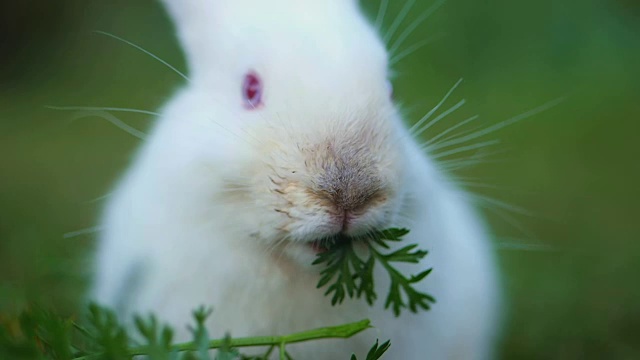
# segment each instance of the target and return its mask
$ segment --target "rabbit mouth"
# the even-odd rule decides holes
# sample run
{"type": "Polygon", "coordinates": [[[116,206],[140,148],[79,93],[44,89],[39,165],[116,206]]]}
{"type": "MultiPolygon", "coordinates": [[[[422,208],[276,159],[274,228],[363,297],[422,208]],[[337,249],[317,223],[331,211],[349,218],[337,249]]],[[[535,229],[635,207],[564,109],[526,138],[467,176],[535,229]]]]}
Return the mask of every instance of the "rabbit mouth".
{"type": "Polygon", "coordinates": [[[310,270],[315,274],[317,270],[314,263],[319,256],[346,246],[353,246],[353,250],[360,254],[367,250],[365,245],[367,239],[365,235],[353,236],[340,232],[320,237],[311,238],[303,240],[280,242],[281,249],[286,256],[273,256],[278,264],[288,264],[285,268],[287,272],[294,272],[298,271],[288,265],[294,264],[310,270]],[[292,260],[292,263],[285,262],[284,259],[292,260]]]}
{"type": "Polygon", "coordinates": [[[323,253],[327,251],[328,251],[329,247],[327,243],[323,241],[314,241],[308,244],[313,252],[317,254],[323,253]]]}
{"type": "Polygon", "coordinates": [[[330,248],[353,242],[359,240],[355,237],[344,234],[343,232],[337,234],[330,237],[319,240],[311,241],[308,245],[314,253],[318,254],[323,253],[329,250],[330,248]]]}

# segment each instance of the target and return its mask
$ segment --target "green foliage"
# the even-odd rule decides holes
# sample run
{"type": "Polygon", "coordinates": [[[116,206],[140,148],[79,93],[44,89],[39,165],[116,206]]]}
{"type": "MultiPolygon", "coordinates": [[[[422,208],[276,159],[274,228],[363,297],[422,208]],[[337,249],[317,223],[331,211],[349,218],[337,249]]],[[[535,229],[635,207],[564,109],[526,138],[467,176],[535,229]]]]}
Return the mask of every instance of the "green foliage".
{"type": "MultiPolygon", "coordinates": [[[[205,326],[205,321],[210,315],[212,311],[211,309],[205,309],[203,306],[193,312],[193,316],[196,321],[196,328],[189,328],[193,336],[194,342],[197,348],[197,354],[200,359],[207,359],[208,350],[209,336],[205,326]]],[[[222,346],[227,353],[230,348],[230,345],[228,339],[225,339],[222,346]]]]}
{"type": "Polygon", "coordinates": [[[173,334],[173,330],[166,326],[161,326],[154,315],[150,315],[147,319],[136,315],[134,322],[137,330],[147,342],[146,348],[150,357],[154,359],[163,360],[168,360],[177,358],[176,352],[171,349],[173,334]]]}
{"type": "Polygon", "coordinates": [[[324,264],[325,268],[321,272],[321,277],[317,285],[318,288],[328,285],[325,295],[332,295],[331,304],[335,305],[343,302],[346,296],[359,298],[364,297],[368,304],[372,305],[377,298],[373,274],[375,263],[379,262],[389,275],[391,283],[385,303],[385,308],[391,307],[395,315],[399,316],[404,307],[415,313],[420,309],[429,310],[430,304],[436,301],[432,296],[416,290],[413,286],[427,276],[432,270],[428,269],[408,278],[395,268],[392,263],[397,262],[412,263],[416,264],[428,254],[423,250],[416,250],[417,244],[408,245],[387,254],[380,252],[376,246],[386,249],[390,249],[388,242],[399,242],[409,231],[405,229],[397,229],[393,228],[376,232],[366,237],[356,239],[340,238],[335,241],[323,252],[319,253],[313,264],[317,265],[324,264]],[[364,244],[369,253],[365,261],[357,254],[354,246],[364,244]]]}
{"type": "Polygon", "coordinates": [[[115,313],[102,308],[94,304],[89,305],[88,328],[89,331],[85,333],[93,342],[91,349],[86,353],[80,353],[77,355],[94,354],[100,354],[99,358],[106,360],[127,358],[128,352],[128,335],[123,326],[119,323],[115,313]]]}
{"type": "MultiPolygon", "coordinates": [[[[368,320],[338,326],[322,328],[281,336],[234,338],[227,334],[223,339],[210,339],[205,323],[212,311],[202,306],[192,313],[195,325],[188,328],[192,335],[192,342],[173,344],[173,329],[160,323],[154,315],[133,317],[135,334],[130,334],[112,311],[91,303],[82,326],[72,318],[67,318],[38,306],[27,308],[18,318],[0,319],[0,359],[110,360],[131,359],[141,354],[152,360],[202,360],[209,359],[210,350],[217,349],[216,360],[267,360],[277,348],[280,360],[293,359],[286,349],[286,344],[330,338],[348,338],[370,327],[368,320]],[[237,348],[262,346],[268,349],[260,356],[245,356],[237,348]]],[[[396,317],[404,307],[415,313],[420,309],[428,310],[433,299],[430,295],[419,292],[412,286],[430,274],[431,268],[408,278],[395,268],[392,263],[417,263],[427,255],[426,251],[416,249],[417,245],[408,245],[386,254],[376,248],[390,249],[389,242],[399,242],[409,231],[404,229],[387,229],[359,239],[341,239],[319,255],[314,264],[325,264],[317,287],[329,285],[325,295],[333,294],[332,305],[340,304],[346,296],[364,298],[370,306],[377,298],[373,275],[375,263],[379,262],[389,275],[391,283],[384,308],[391,307],[396,317]],[[368,258],[363,261],[354,247],[361,244],[368,250],[368,258]]],[[[377,341],[366,356],[366,360],[379,360],[390,346],[389,341],[379,345],[377,341]]],[[[350,360],[358,360],[354,353],[350,360]]]]}
{"type": "MultiPolygon", "coordinates": [[[[193,312],[195,326],[189,328],[192,334],[192,342],[173,344],[173,329],[159,323],[155,316],[151,315],[144,317],[138,316],[134,318],[136,334],[130,335],[111,310],[91,304],[85,320],[87,326],[81,326],[72,318],[65,318],[52,311],[36,306],[31,307],[15,318],[0,318],[0,359],[75,360],[109,360],[132,359],[138,355],[144,355],[151,360],[201,360],[210,359],[209,350],[218,349],[215,360],[266,360],[278,347],[281,360],[292,358],[285,348],[287,344],[331,338],[348,338],[369,328],[371,323],[367,320],[331,327],[320,328],[287,335],[277,336],[234,338],[228,335],[221,339],[210,339],[204,323],[212,311],[202,307],[193,312]],[[238,348],[258,346],[268,347],[265,353],[259,356],[248,356],[241,354],[238,348]]],[[[366,359],[371,360],[379,359],[389,346],[388,341],[379,347],[377,342],[371,349],[366,359]]]]}
{"type": "MultiPolygon", "coordinates": [[[[381,358],[383,354],[387,351],[390,346],[390,341],[386,341],[386,342],[380,345],[378,345],[378,340],[370,350],[367,355],[365,360],[376,360],[381,358]]],[[[351,356],[351,360],[357,360],[357,358],[355,354],[351,356]]]]}

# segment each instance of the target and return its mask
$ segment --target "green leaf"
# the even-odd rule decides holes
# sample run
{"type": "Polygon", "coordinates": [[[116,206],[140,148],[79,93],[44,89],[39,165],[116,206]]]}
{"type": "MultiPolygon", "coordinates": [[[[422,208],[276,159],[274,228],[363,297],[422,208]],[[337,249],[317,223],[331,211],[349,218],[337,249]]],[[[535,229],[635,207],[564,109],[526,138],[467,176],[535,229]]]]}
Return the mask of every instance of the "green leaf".
{"type": "Polygon", "coordinates": [[[138,331],[146,341],[146,349],[151,359],[158,360],[170,360],[172,355],[171,352],[171,347],[173,332],[169,327],[160,325],[154,315],[149,315],[147,319],[145,319],[139,316],[134,317],[134,323],[138,331]]]}
{"type": "Polygon", "coordinates": [[[128,342],[129,338],[124,328],[119,322],[114,312],[108,309],[100,307],[96,304],[90,304],[88,320],[91,327],[90,331],[94,334],[95,343],[101,355],[99,359],[127,359],[131,357],[128,353],[128,342]]]}
{"type": "Polygon", "coordinates": [[[236,360],[240,356],[239,352],[231,347],[231,338],[229,334],[227,334],[224,339],[222,345],[219,350],[216,356],[215,360],[236,360]]]}
{"type": "Polygon", "coordinates": [[[375,360],[380,359],[385,352],[389,349],[390,345],[390,340],[388,340],[384,343],[379,346],[378,345],[378,340],[376,340],[376,344],[372,347],[367,355],[366,360],[375,360]]]}
{"type": "Polygon", "coordinates": [[[419,250],[412,252],[410,251],[414,249],[419,245],[413,244],[404,247],[389,254],[381,255],[389,262],[398,262],[417,263],[423,258],[427,255],[427,251],[419,250]]]}
{"type": "Polygon", "coordinates": [[[192,331],[193,341],[197,347],[197,354],[200,359],[208,359],[209,344],[209,336],[205,324],[206,320],[210,315],[212,313],[212,309],[201,306],[192,313],[195,320],[196,324],[195,328],[190,328],[191,333],[192,331]]]}
{"type": "Polygon", "coordinates": [[[432,268],[430,268],[416,275],[412,275],[409,281],[411,283],[416,283],[420,281],[430,274],[432,270],[432,268]]]}
{"type": "MultiPolygon", "coordinates": [[[[367,354],[366,359],[367,360],[376,360],[380,359],[385,352],[389,349],[390,345],[390,340],[386,341],[386,342],[380,345],[378,345],[378,340],[376,340],[376,342],[372,348],[371,348],[367,354]]],[[[352,354],[350,360],[357,360],[356,354],[352,354]]]]}
{"type": "Polygon", "coordinates": [[[391,281],[388,294],[385,301],[385,308],[391,308],[395,315],[399,316],[402,309],[406,308],[413,312],[430,309],[430,303],[436,302],[433,297],[414,288],[415,284],[423,280],[430,273],[431,269],[407,277],[397,270],[391,263],[396,262],[418,264],[427,255],[427,251],[417,249],[418,245],[414,244],[407,245],[387,254],[381,253],[376,247],[387,249],[391,248],[388,242],[399,242],[409,231],[405,229],[392,228],[376,232],[372,235],[365,237],[351,239],[343,237],[328,247],[327,251],[320,253],[312,264],[317,265],[324,265],[317,285],[318,289],[326,286],[325,295],[332,295],[331,301],[332,305],[341,304],[346,297],[353,298],[364,298],[369,305],[373,305],[377,297],[373,273],[376,261],[387,271],[391,281]],[[364,260],[357,255],[354,249],[354,243],[364,244],[370,255],[364,260]]]}
{"type": "Polygon", "coordinates": [[[319,280],[317,286],[319,288],[329,284],[324,295],[332,295],[331,303],[335,305],[343,302],[347,295],[351,298],[355,296],[360,297],[364,292],[369,299],[372,295],[368,292],[366,280],[363,284],[362,279],[367,277],[371,272],[371,265],[364,262],[357,256],[353,248],[349,242],[341,242],[333,245],[333,251],[327,251],[319,254],[317,259],[312,263],[317,264],[326,263],[326,267],[321,271],[319,280]]]}
{"type": "Polygon", "coordinates": [[[380,237],[383,239],[390,241],[401,241],[403,237],[407,235],[409,233],[409,229],[392,228],[388,228],[390,229],[382,230],[380,233],[380,237]]]}

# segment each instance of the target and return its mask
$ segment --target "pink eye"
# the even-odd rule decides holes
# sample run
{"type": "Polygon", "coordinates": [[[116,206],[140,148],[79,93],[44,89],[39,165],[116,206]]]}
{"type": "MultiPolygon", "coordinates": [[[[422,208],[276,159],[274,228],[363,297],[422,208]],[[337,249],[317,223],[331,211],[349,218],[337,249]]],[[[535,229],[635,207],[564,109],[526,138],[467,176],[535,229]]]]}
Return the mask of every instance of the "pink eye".
{"type": "Polygon", "coordinates": [[[261,101],[263,89],[262,82],[259,76],[255,72],[251,71],[245,75],[242,87],[242,93],[244,102],[247,109],[254,109],[258,107],[263,103],[261,101]]]}

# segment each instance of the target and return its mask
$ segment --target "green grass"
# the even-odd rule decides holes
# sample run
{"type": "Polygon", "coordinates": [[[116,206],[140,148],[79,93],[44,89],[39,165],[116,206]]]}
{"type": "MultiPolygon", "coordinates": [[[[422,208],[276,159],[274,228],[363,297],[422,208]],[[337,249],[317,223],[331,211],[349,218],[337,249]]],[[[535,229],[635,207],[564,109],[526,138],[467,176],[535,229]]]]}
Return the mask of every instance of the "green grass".
{"type": "MultiPolygon", "coordinates": [[[[407,108],[407,121],[414,121],[429,110],[461,76],[466,80],[452,99],[467,98],[468,104],[434,129],[432,135],[472,115],[480,113],[483,126],[494,124],[554,99],[566,96],[565,103],[480,140],[501,139],[496,159],[455,173],[496,187],[468,187],[473,191],[528,210],[527,216],[494,205],[484,210],[496,234],[496,249],[503,271],[508,316],[502,349],[503,359],[531,359],[640,358],[640,287],[636,284],[640,276],[640,227],[637,218],[640,197],[637,135],[640,129],[640,67],[638,7],[630,2],[523,2],[462,0],[447,3],[405,41],[408,46],[436,33],[444,36],[397,64],[396,96],[407,108]],[[515,250],[512,245],[535,244],[534,250],[515,250]]],[[[47,299],[65,312],[75,309],[90,268],[89,253],[94,243],[91,236],[64,238],[64,233],[94,226],[101,204],[100,200],[125,166],[139,141],[99,119],[70,120],[72,114],[48,109],[44,105],[120,106],[153,110],[165,101],[180,84],[180,78],[150,58],[117,41],[92,33],[95,29],[109,31],[143,46],[182,70],[184,63],[171,26],[157,2],[64,0],[53,16],[39,15],[37,2],[0,12],[21,19],[8,35],[16,37],[17,47],[0,59],[0,312],[17,310],[27,299],[47,299]]],[[[144,130],[150,125],[149,116],[126,114],[120,118],[144,130]]],[[[391,2],[387,26],[404,2],[391,2]]],[[[366,8],[374,14],[376,5],[365,1],[366,8]]],[[[417,2],[416,9],[428,7],[429,3],[417,2]]],[[[418,10],[409,13],[410,20],[419,16],[418,10]]]]}

